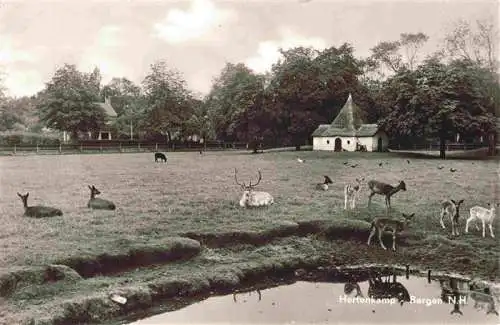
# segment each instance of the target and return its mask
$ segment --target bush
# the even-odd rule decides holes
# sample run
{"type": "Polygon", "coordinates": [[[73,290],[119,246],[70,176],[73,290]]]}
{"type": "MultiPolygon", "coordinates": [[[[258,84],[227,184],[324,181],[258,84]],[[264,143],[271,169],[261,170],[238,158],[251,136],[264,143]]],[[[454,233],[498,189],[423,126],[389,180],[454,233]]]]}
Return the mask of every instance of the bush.
{"type": "Polygon", "coordinates": [[[34,133],[20,132],[18,133],[4,132],[0,134],[0,145],[4,146],[25,145],[59,145],[60,141],[59,137],[55,135],[50,135],[34,133]]]}

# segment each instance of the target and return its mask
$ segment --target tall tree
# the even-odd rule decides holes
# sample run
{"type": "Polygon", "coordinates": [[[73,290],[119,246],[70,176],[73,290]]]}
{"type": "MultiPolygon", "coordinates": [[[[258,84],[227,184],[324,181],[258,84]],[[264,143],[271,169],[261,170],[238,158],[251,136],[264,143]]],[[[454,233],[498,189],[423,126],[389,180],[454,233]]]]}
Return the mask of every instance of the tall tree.
{"type": "Polygon", "coordinates": [[[45,122],[47,127],[62,131],[72,132],[73,138],[77,138],[79,131],[83,132],[88,131],[97,131],[104,124],[106,117],[104,111],[94,103],[99,102],[98,83],[98,75],[95,70],[92,74],[83,73],[77,70],[76,65],[66,64],[62,67],[57,69],[53,77],[46,85],[45,89],[39,93],[39,100],[37,106],[39,110],[41,121],[45,122]]]}
{"type": "Polygon", "coordinates": [[[191,98],[191,94],[187,88],[186,83],[182,76],[179,72],[169,69],[165,61],[157,61],[150,66],[151,71],[145,78],[143,82],[143,87],[147,104],[145,124],[150,134],[157,134],[166,135],[169,141],[173,140],[173,134],[181,134],[192,114],[191,98]]]}
{"type": "Polygon", "coordinates": [[[425,45],[429,38],[426,34],[420,32],[418,33],[400,33],[400,39],[396,41],[385,41],[381,42],[371,49],[372,54],[369,59],[373,62],[371,66],[379,68],[379,73],[383,78],[387,74],[383,71],[389,71],[389,74],[395,73],[403,68],[414,70],[420,62],[419,56],[421,48],[425,45]]]}
{"type": "Polygon", "coordinates": [[[380,121],[381,126],[391,135],[406,138],[438,138],[440,142],[440,158],[445,159],[446,142],[458,133],[465,136],[475,136],[486,135],[494,126],[494,102],[485,93],[484,83],[487,82],[483,75],[478,72],[477,66],[466,63],[448,65],[433,61],[429,61],[414,71],[404,70],[400,71],[385,82],[380,99],[390,113],[380,121]]]}
{"type": "Polygon", "coordinates": [[[254,73],[242,63],[237,64],[227,63],[219,75],[214,81],[212,88],[205,100],[208,115],[218,139],[229,141],[241,140],[244,141],[249,141],[248,127],[246,113],[249,109],[255,105],[257,98],[264,88],[264,77],[254,73]]]}
{"type": "Polygon", "coordinates": [[[444,49],[446,53],[450,58],[464,60],[473,62],[488,69],[492,72],[497,72],[498,64],[498,26],[494,23],[493,18],[478,19],[474,24],[464,19],[460,19],[455,22],[452,29],[447,34],[444,40],[444,49]]]}

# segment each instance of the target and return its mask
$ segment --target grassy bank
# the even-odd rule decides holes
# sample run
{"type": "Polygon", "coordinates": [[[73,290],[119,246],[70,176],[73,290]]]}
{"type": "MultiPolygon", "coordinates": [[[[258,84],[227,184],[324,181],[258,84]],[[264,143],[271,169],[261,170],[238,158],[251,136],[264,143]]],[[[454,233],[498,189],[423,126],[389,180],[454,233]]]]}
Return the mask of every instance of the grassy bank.
{"type": "MultiPolygon", "coordinates": [[[[246,273],[258,270],[300,267],[304,263],[340,264],[365,262],[400,263],[452,271],[497,281],[500,250],[495,239],[485,238],[473,227],[470,234],[451,239],[448,219],[446,230],[439,228],[439,202],[446,198],[463,199],[461,233],[470,207],[498,200],[498,161],[450,161],[411,159],[386,154],[366,153],[278,152],[255,155],[239,152],[208,152],[202,156],[197,153],[170,153],[167,164],[154,163],[153,154],[0,157],[0,209],[3,220],[0,236],[2,251],[0,258],[0,290],[5,308],[0,317],[9,321],[32,318],[51,320],[72,316],[75,321],[95,308],[95,320],[114,318],[128,311],[105,299],[112,290],[130,290],[149,306],[165,285],[154,288],[154,283],[173,281],[195,284],[210,291],[221,281],[229,286],[236,286],[246,273]],[[349,214],[343,211],[343,185],[357,177],[374,178],[394,184],[405,179],[408,190],[392,197],[393,214],[415,213],[416,217],[408,232],[403,235],[396,253],[382,251],[376,240],[371,248],[366,246],[369,223],[374,216],[384,212],[382,196],[374,197],[371,210],[366,207],[368,192],[363,188],[357,209],[349,214]],[[240,180],[256,180],[258,168],[262,171],[263,179],[258,187],[273,194],[276,203],[267,209],[243,210],[237,205],[241,190],[234,184],[234,168],[238,168],[240,180]],[[45,219],[22,218],[22,204],[15,192],[28,192],[30,196],[29,203],[55,206],[63,210],[65,216],[45,219]],[[113,200],[119,208],[113,212],[90,212],[85,206],[88,199],[88,184],[94,184],[102,193],[102,197],[113,200]],[[322,180],[322,175],[329,175],[335,182],[327,192],[315,191],[314,184],[322,180]],[[50,264],[65,265],[71,268],[53,266],[47,270],[50,264]],[[305,163],[298,163],[296,157],[306,159],[305,163]],[[95,302],[84,302],[93,295],[95,302]]],[[[498,230],[498,218],[493,228],[498,230]]]]}

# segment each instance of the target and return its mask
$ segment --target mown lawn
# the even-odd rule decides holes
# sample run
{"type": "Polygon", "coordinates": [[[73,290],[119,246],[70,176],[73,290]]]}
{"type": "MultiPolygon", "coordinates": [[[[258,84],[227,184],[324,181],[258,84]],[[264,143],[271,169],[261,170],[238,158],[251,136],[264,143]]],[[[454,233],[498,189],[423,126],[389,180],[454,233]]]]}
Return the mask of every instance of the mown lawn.
{"type": "MultiPolygon", "coordinates": [[[[335,153],[306,151],[302,152],[277,152],[254,155],[243,152],[169,153],[168,164],[154,163],[153,153],[127,154],[0,157],[0,207],[2,222],[0,229],[0,267],[49,263],[61,258],[89,253],[94,254],[119,251],[129,243],[144,243],[190,231],[262,230],[285,221],[345,218],[355,218],[370,221],[374,214],[383,214],[383,196],[374,196],[372,210],[366,209],[368,193],[366,187],[362,191],[356,212],[347,215],[343,210],[343,186],[357,177],[381,180],[395,185],[400,180],[405,180],[408,190],[396,194],[392,199],[393,210],[417,214],[412,229],[448,236],[451,231],[448,219],[446,231],[439,227],[439,202],[446,198],[465,199],[462,210],[462,234],[469,207],[498,200],[498,161],[437,160],[413,159],[408,163],[406,158],[380,153],[335,153]],[[254,210],[241,209],[238,205],[241,189],[234,183],[234,168],[238,168],[240,180],[257,179],[257,170],[261,169],[263,178],[258,188],[272,193],[276,203],[269,208],[254,210]],[[41,204],[55,206],[63,210],[65,216],[45,219],[32,219],[23,217],[22,203],[15,192],[30,192],[29,205],[41,204]],[[97,212],[93,214],[85,207],[89,196],[88,184],[94,184],[102,193],[101,197],[112,200],[119,206],[116,212],[97,212]],[[322,175],[329,175],[335,183],[326,193],[314,189],[315,183],[322,181],[322,175]],[[359,164],[356,168],[347,167],[344,162],[359,164]],[[298,163],[297,156],[306,159],[305,163],[298,163]],[[452,167],[458,170],[453,173],[448,170],[452,167]]],[[[483,239],[473,226],[472,233],[457,239],[485,253],[499,253],[497,241],[488,237],[483,239]]],[[[494,230],[499,229],[497,217],[494,230]]]]}

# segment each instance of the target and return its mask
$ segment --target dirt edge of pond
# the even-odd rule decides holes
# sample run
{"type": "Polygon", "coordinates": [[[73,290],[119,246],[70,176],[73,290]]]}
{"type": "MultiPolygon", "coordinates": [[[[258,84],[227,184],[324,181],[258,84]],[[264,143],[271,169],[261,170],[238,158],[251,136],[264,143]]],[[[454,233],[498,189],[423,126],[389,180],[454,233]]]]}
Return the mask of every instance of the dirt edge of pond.
{"type": "MultiPolygon", "coordinates": [[[[351,266],[321,266],[321,258],[310,258],[306,260],[298,260],[287,263],[280,261],[270,261],[266,264],[257,265],[248,263],[224,268],[203,276],[195,276],[187,280],[166,280],[160,279],[138,286],[123,287],[112,290],[107,293],[98,292],[91,296],[62,302],[52,306],[50,315],[32,317],[23,320],[22,325],[41,325],[72,324],[133,321],[144,317],[151,316],[152,311],[168,299],[170,305],[167,310],[171,311],[211,296],[260,290],[286,284],[291,284],[297,281],[314,281],[345,282],[353,279],[357,282],[366,281],[374,268],[379,275],[391,275],[395,273],[401,276],[406,272],[412,275],[423,276],[429,273],[418,269],[410,269],[409,266],[397,265],[371,264],[351,266]],[[117,295],[126,299],[126,303],[122,304],[111,299],[111,295],[117,295]]],[[[432,279],[439,279],[447,277],[455,277],[465,281],[471,281],[472,279],[458,274],[450,275],[443,272],[437,272],[432,275],[432,279]]]]}
{"type": "MultiPolygon", "coordinates": [[[[221,292],[231,292],[251,280],[260,281],[266,276],[292,272],[299,268],[314,268],[321,266],[359,264],[359,261],[394,263],[410,263],[413,268],[431,268],[444,271],[452,269],[465,274],[473,274],[467,261],[456,260],[452,268],[447,264],[454,256],[436,260],[436,252],[425,255],[426,249],[413,246],[408,250],[410,243],[438,242],[441,248],[446,245],[459,251],[463,250],[459,242],[440,235],[423,236],[422,234],[404,233],[398,236],[397,245],[403,249],[399,252],[384,251],[377,247],[368,248],[366,244],[370,223],[360,220],[343,219],[339,220],[322,220],[303,222],[285,222],[270,230],[259,232],[238,231],[222,233],[187,233],[179,237],[167,238],[155,246],[135,246],[128,249],[127,253],[114,255],[108,254],[73,258],[57,261],[59,265],[19,268],[10,272],[0,273],[0,295],[4,290],[7,294],[24,285],[61,281],[80,281],[88,277],[122,271],[131,267],[138,267],[189,259],[199,255],[203,247],[221,248],[233,245],[244,244],[260,246],[285,237],[294,237],[315,236],[325,242],[334,243],[333,258],[313,256],[305,260],[274,261],[270,260],[260,264],[232,265],[222,272],[218,267],[218,272],[187,280],[160,279],[140,286],[124,286],[116,289],[116,293],[127,297],[127,303],[123,306],[110,300],[109,294],[104,294],[100,291],[89,297],[59,301],[53,306],[48,307],[53,315],[28,319],[25,324],[43,324],[74,324],[80,322],[102,322],[131,314],[138,310],[153,307],[158,301],[166,298],[210,294],[221,292]],[[118,263],[108,269],[112,263],[118,263]]],[[[392,241],[392,236],[386,233],[383,239],[389,248],[392,241]]],[[[478,256],[471,256],[467,258],[473,261],[478,256]]],[[[376,238],[372,246],[378,246],[376,238]]],[[[487,277],[485,272],[479,276],[487,277]]]]}

